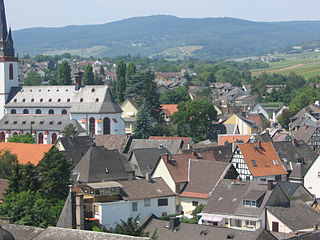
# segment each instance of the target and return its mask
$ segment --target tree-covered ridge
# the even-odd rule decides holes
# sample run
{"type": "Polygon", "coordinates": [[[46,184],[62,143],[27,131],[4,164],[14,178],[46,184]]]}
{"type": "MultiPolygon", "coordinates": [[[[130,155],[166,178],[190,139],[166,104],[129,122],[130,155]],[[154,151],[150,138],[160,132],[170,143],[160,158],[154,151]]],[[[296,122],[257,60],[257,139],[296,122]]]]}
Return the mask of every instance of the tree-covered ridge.
{"type": "Polygon", "coordinates": [[[61,28],[33,28],[15,31],[14,36],[16,47],[20,55],[29,54],[35,55],[41,53],[47,52],[51,50],[80,49],[85,49],[99,46],[101,48],[94,54],[100,56],[139,55],[145,56],[166,54],[174,56],[181,46],[197,46],[195,52],[191,51],[194,56],[204,58],[226,58],[240,56],[262,55],[279,49],[320,39],[320,34],[318,30],[320,25],[320,21],[296,22],[277,22],[269,23],[248,21],[230,18],[206,18],[202,19],[180,18],[170,16],[156,15],[158,16],[140,17],[132,18],[107,24],[84,26],[69,26],[61,28]]]}

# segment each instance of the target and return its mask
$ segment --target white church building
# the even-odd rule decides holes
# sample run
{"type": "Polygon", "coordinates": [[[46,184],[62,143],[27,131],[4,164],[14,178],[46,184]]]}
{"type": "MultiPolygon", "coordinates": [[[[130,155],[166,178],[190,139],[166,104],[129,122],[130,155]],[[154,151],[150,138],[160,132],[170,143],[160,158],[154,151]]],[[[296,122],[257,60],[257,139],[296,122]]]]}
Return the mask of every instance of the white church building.
{"type": "Polygon", "coordinates": [[[124,135],[125,124],[121,116],[122,111],[118,104],[115,102],[109,87],[105,85],[93,86],[81,86],[81,74],[76,76],[76,84],[73,86],[19,86],[19,74],[18,59],[15,55],[11,30],[8,31],[7,27],[4,4],[3,0],[0,0],[0,120],[0,141],[7,141],[8,138],[14,135],[21,134],[32,133],[37,143],[49,144],[53,144],[62,133],[65,126],[72,123],[82,135],[98,135],[107,134],[124,135]]]}

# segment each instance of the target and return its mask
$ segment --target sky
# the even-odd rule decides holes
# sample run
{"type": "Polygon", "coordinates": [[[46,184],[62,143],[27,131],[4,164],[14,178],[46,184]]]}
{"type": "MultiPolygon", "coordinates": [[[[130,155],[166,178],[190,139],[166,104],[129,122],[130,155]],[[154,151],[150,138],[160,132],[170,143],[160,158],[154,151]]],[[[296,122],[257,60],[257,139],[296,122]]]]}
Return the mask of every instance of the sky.
{"type": "Polygon", "coordinates": [[[319,20],[320,16],[319,12],[320,6],[320,0],[112,0],[12,0],[4,0],[6,7],[8,24],[15,30],[24,28],[37,27],[51,27],[71,25],[77,25],[100,24],[124,19],[132,17],[144,16],[162,14],[183,17],[201,18],[208,17],[231,17],[257,21],[319,20]]]}

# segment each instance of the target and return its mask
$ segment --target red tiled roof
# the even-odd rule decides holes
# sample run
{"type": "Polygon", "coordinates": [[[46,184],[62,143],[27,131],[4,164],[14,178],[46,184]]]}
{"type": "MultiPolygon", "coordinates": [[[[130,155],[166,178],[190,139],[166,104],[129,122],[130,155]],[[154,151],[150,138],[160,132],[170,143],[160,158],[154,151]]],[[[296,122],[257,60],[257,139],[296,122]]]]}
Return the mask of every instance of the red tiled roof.
{"type": "Polygon", "coordinates": [[[263,176],[282,175],[287,174],[287,172],[283,166],[279,157],[272,143],[273,142],[262,142],[258,143],[253,143],[239,144],[238,146],[251,173],[255,177],[263,176]],[[251,160],[255,160],[256,164],[256,168],[253,164],[251,160]],[[272,161],[276,160],[276,164],[272,161]],[[260,145],[260,147],[256,147],[260,145]]]}
{"type": "Polygon", "coordinates": [[[171,161],[166,161],[166,156],[163,156],[162,160],[163,159],[173,179],[176,183],[179,183],[188,182],[188,173],[189,159],[206,160],[215,161],[215,159],[213,154],[210,150],[210,152],[201,152],[201,158],[194,156],[193,153],[181,154],[172,155],[170,158],[175,160],[174,163],[169,162],[171,161]]]}
{"type": "Polygon", "coordinates": [[[182,193],[178,196],[183,197],[199,198],[203,198],[205,199],[210,197],[209,194],[203,193],[188,192],[184,192],[182,193]]]}
{"type": "Polygon", "coordinates": [[[9,143],[3,142],[1,143],[0,144],[0,151],[3,150],[7,150],[16,155],[18,160],[19,164],[25,165],[26,164],[31,163],[36,166],[43,158],[46,152],[47,153],[53,146],[54,145],[45,144],[47,145],[41,144],[35,144],[15,143],[9,143]]]}
{"type": "Polygon", "coordinates": [[[218,145],[221,146],[225,144],[226,142],[231,143],[235,143],[241,141],[244,143],[247,143],[253,135],[245,135],[235,134],[233,135],[218,135],[218,145]]]}
{"type": "Polygon", "coordinates": [[[176,112],[178,112],[178,105],[176,104],[169,104],[165,105],[161,105],[161,107],[166,114],[170,116],[171,116],[176,112]]]}
{"type": "Polygon", "coordinates": [[[181,140],[185,143],[188,143],[192,141],[192,138],[186,137],[173,137],[157,136],[152,136],[148,139],[153,140],[181,140]]]}

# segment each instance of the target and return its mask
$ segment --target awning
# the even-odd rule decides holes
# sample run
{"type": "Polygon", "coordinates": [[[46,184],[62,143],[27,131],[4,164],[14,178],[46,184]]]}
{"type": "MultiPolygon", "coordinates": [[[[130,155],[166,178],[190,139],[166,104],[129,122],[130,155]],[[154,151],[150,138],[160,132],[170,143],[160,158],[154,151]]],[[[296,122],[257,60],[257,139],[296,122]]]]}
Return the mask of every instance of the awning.
{"type": "Polygon", "coordinates": [[[205,215],[201,217],[201,220],[204,221],[216,222],[220,222],[223,218],[220,216],[209,215],[205,215]]]}

